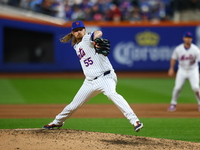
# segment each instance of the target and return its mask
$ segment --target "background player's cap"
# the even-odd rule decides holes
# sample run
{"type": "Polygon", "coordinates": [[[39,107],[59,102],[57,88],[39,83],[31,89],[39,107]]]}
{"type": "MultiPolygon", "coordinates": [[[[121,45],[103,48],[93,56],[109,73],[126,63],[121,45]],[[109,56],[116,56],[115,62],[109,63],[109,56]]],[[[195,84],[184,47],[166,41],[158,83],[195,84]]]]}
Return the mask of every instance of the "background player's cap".
{"type": "Polygon", "coordinates": [[[191,32],[185,32],[183,35],[183,37],[191,37],[192,38],[193,37],[191,32]]]}
{"type": "Polygon", "coordinates": [[[76,21],[72,23],[72,28],[71,29],[73,30],[77,28],[85,28],[84,23],[81,21],[76,21]]]}

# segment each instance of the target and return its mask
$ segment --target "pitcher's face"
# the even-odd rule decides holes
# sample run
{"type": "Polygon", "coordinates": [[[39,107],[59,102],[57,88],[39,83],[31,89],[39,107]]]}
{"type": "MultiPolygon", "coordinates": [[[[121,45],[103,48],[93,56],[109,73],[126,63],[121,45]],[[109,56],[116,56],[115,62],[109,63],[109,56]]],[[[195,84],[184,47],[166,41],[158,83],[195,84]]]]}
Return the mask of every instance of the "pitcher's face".
{"type": "Polygon", "coordinates": [[[85,34],[86,33],[86,29],[84,28],[77,28],[73,30],[72,33],[74,36],[74,37],[78,39],[82,38],[85,34]]]}

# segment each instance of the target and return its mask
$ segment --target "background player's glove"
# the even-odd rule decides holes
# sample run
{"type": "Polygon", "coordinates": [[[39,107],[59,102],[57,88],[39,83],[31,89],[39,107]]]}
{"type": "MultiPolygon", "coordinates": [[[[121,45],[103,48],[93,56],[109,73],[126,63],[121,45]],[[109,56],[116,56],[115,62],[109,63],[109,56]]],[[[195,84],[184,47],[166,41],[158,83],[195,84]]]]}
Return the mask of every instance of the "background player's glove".
{"type": "Polygon", "coordinates": [[[110,52],[110,41],[106,39],[100,38],[96,38],[94,41],[94,46],[96,53],[101,54],[105,56],[109,56],[108,55],[110,52]]]}

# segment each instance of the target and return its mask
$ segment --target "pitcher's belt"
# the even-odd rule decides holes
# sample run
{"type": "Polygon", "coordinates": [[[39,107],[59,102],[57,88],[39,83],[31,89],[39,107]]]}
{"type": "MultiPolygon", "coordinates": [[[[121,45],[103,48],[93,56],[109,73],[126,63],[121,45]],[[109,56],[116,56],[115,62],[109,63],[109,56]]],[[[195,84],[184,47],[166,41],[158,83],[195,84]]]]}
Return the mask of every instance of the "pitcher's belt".
{"type": "MultiPolygon", "coordinates": [[[[104,71],[103,76],[109,75],[107,74],[110,74],[111,71],[110,70],[105,72],[104,71]]],[[[95,80],[99,77],[101,77],[99,76],[97,77],[95,77],[94,80],[95,80]]]]}

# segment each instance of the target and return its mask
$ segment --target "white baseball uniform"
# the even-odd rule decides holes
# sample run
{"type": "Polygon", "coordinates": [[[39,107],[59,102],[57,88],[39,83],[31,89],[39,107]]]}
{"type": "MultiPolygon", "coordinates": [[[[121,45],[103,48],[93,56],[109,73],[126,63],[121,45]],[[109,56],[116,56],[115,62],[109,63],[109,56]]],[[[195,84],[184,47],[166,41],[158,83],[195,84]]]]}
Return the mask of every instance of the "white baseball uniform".
{"type": "MultiPolygon", "coordinates": [[[[199,68],[198,64],[200,59],[200,50],[196,45],[192,44],[191,45],[189,49],[184,48],[184,44],[181,44],[177,46],[172,54],[172,56],[171,58],[176,60],[179,62],[178,69],[176,76],[175,85],[173,90],[171,104],[172,104],[176,105],[179,94],[187,78],[189,80],[191,87],[194,92],[199,91],[199,68]]],[[[200,105],[200,99],[199,97],[195,95],[199,105],[200,105]]]]}
{"type": "Polygon", "coordinates": [[[96,53],[94,47],[93,43],[91,39],[93,37],[93,33],[87,33],[87,34],[83,36],[82,41],[79,43],[74,45],[74,48],[80,60],[81,65],[85,76],[86,77],[81,87],[70,104],[65,107],[61,113],[57,115],[53,122],[55,124],[61,124],[72,115],[73,112],[83,104],[88,101],[93,97],[100,93],[102,93],[108,97],[120,110],[124,115],[130,122],[131,124],[137,126],[136,122],[140,120],[138,118],[124,98],[116,92],[116,89],[117,77],[111,64],[108,58],[109,57],[104,56],[101,54],[96,53]]]}

